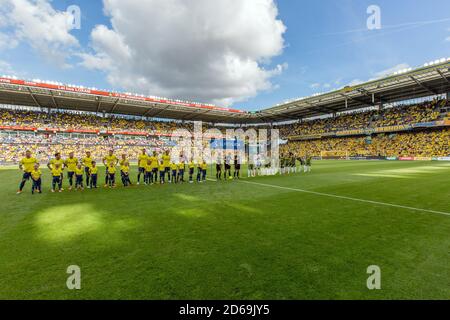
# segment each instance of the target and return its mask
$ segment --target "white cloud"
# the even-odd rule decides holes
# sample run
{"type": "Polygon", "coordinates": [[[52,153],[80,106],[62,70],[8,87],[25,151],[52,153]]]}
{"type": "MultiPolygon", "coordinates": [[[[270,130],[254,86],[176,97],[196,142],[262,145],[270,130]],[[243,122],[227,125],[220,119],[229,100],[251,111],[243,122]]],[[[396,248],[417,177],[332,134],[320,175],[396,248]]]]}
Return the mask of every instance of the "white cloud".
{"type": "Polygon", "coordinates": [[[382,78],[391,75],[396,72],[406,69],[410,68],[410,66],[406,63],[401,63],[391,68],[377,72],[374,74],[375,78],[382,78]]]}
{"type": "Polygon", "coordinates": [[[11,76],[15,74],[15,73],[11,65],[5,61],[0,60],[0,75],[7,75],[11,76]]]}
{"type": "Polygon", "coordinates": [[[274,0],[254,0],[250,1],[234,0],[127,0],[104,0],[104,12],[111,17],[112,30],[103,25],[95,27],[91,34],[93,53],[79,55],[82,59],[81,64],[87,68],[104,70],[110,83],[128,90],[169,97],[216,103],[220,105],[228,105],[256,95],[260,91],[274,89],[270,79],[284,70],[287,65],[281,65],[270,71],[264,67],[270,59],[281,54],[284,46],[283,35],[286,29],[282,21],[277,19],[278,13],[274,0]]]}
{"type": "Polygon", "coordinates": [[[365,81],[363,81],[359,79],[355,79],[351,81],[346,85],[349,86],[355,86],[360,84],[364,82],[365,81]]]}
{"type": "Polygon", "coordinates": [[[310,85],[310,88],[315,89],[322,87],[321,86],[321,84],[319,83],[314,83],[310,85]]]}
{"type": "Polygon", "coordinates": [[[16,46],[21,42],[27,43],[50,61],[66,67],[66,59],[72,49],[79,46],[78,40],[70,34],[70,15],[66,12],[54,10],[48,0],[0,0],[0,35],[0,48],[12,48],[16,46]]]}

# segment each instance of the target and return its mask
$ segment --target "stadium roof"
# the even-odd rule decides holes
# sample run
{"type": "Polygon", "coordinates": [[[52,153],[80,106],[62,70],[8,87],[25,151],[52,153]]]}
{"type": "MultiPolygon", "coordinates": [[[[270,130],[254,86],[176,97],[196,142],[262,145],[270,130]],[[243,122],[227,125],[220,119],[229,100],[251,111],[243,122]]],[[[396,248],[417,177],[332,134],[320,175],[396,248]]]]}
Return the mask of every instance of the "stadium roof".
{"type": "Polygon", "coordinates": [[[413,70],[408,69],[387,77],[325,93],[290,101],[270,108],[255,112],[248,112],[227,108],[222,108],[211,105],[137,95],[102,91],[88,88],[35,81],[18,80],[13,78],[0,77],[0,104],[4,104],[96,112],[104,112],[114,114],[122,114],[171,119],[204,121],[218,123],[264,123],[294,120],[350,110],[411,99],[446,93],[450,92],[450,59],[443,59],[413,70]]]}

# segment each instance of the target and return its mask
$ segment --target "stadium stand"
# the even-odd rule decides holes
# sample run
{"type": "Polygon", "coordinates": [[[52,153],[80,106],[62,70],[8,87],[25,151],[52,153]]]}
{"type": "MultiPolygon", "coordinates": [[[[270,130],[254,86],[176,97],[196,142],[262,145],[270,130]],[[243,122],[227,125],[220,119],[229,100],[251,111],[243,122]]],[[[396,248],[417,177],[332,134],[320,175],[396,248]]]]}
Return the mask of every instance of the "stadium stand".
{"type": "MultiPolygon", "coordinates": [[[[281,147],[281,152],[291,151],[298,157],[307,155],[321,158],[324,152],[344,152],[346,157],[369,156],[398,157],[446,157],[450,155],[449,142],[450,134],[447,126],[422,127],[422,124],[446,122],[447,113],[441,111],[447,106],[447,100],[434,100],[414,105],[402,105],[380,110],[364,110],[322,119],[318,119],[274,127],[280,129],[281,137],[290,140],[288,144],[281,147]]],[[[45,112],[28,108],[27,110],[0,108],[0,163],[16,163],[28,148],[44,163],[57,151],[62,152],[64,157],[69,150],[74,150],[77,157],[82,157],[85,150],[90,150],[97,159],[101,159],[107,149],[114,148],[119,154],[126,154],[131,159],[136,159],[143,147],[160,150],[171,146],[163,136],[168,135],[176,128],[193,129],[193,122],[147,120],[142,117],[136,117],[112,115],[102,115],[70,111],[45,112]]]]}

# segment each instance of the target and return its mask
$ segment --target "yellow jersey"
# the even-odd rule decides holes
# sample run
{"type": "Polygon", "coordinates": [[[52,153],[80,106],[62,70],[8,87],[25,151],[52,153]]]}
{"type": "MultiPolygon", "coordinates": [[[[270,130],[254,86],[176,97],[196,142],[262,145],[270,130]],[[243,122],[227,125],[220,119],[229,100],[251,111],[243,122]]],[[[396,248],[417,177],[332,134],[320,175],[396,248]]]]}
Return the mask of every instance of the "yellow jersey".
{"type": "Polygon", "coordinates": [[[108,167],[107,169],[109,174],[113,174],[116,173],[116,167],[114,166],[108,166],[108,167]]]}
{"type": "Polygon", "coordinates": [[[127,163],[127,159],[121,159],[119,163],[120,166],[123,166],[126,161],[127,163]]]}
{"type": "Polygon", "coordinates": [[[115,166],[117,162],[118,158],[114,155],[110,156],[108,155],[104,157],[104,161],[105,160],[107,165],[110,166],[108,165],[113,165],[115,166]]]}
{"type": "Polygon", "coordinates": [[[90,157],[84,157],[82,160],[83,165],[88,168],[90,168],[92,165],[92,161],[94,160],[90,157]]]}
{"type": "Polygon", "coordinates": [[[144,155],[142,154],[140,155],[139,155],[138,159],[139,167],[141,168],[145,168],[147,166],[147,162],[149,159],[148,155],[144,155]]]}
{"type": "Polygon", "coordinates": [[[195,168],[195,163],[192,161],[190,161],[188,165],[189,168],[191,169],[195,168]]]}
{"type": "Polygon", "coordinates": [[[152,170],[154,168],[158,168],[158,161],[157,157],[151,156],[152,157],[148,157],[148,160],[152,161],[151,162],[151,166],[152,170]]]}
{"type": "Polygon", "coordinates": [[[92,176],[93,175],[98,173],[98,167],[96,166],[95,167],[91,167],[89,168],[89,172],[92,176]]]}
{"type": "Polygon", "coordinates": [[[170,155],[164,155],[162,156],[163,164],[165,167],[169,167],[170,165],[170,155]]]}
{"type": "Polygon", "coordinates": [[[62,158],[58,160],[58,159],[55,158],[50,161],[50,166],[54,168],[57,163],[63,171],[64,167],[64,160],[62,158]]]}
{"type": "Polygon", "coordinates": [[[185,168],[185,164],[183,163],[179,163],[178,166],[179,171],[180,170],[184,170],[185,168]]]}
{"type": "Polygon", "coordinates": [[[28,158],[24,157],[20,162],[20,163],[22,166],[24,171],[28,173],[31,173],[34,169],[34,165],[37,163],[37,159],[33,157],[28,158]]]}
{"type": "Polygon", "coordinates": [[[159,167],[159,171],[165,171],[165,167],[167,167],[163,164],[160,164],[159,167]]]}
{"type": "Polygon", "coordinates": [[[129,171],[129,166],[121,165],[120,170],[125,173],[128,173],[129,171]]]}
{"type": "Polygon", "coordinates": [[[51,170],[52,176],[55,177],[60,177],[63,171],[62,168],[58,168],[58,169],[54,167],[51,170]]]}
{"type": "Polygon", "coordinates": [[[171,170],[177,170],[178,167],[176,163],[171,163],[170,166],[171,170]]]}
{"type": "Polygon", "coordinates": [[[76,167],[74,173],[75,171],[75,175],[79,175],[77,176],[83,175],[83,168],[80,168],[76,167]]]}
{"type": "Polygon", "coordinates": [[[201,163],[200,167],[202,170],[206,170],[207,168],[207,164],[205,163],[201,163]]]}
{"type": "Polygon", "coordinates": [[[78,160],[77,158],[67,158],[65,161],[65,165],[67,166],[68,170],[68,172],[75,172],[76,166],[77,168],[78,160]]]}
{"type": "Polygon", "coordinates": [[[147,163],[144,168],[146,172],[151,172],[153,168],[152,166],[147,163]]]}
{"type": "Polygon", "coordinates": [[[31,172],[31,176],[33,180],[37,180],[41,177],[42,173],[40,169],[36,170],[32,170],[31,172]]]}

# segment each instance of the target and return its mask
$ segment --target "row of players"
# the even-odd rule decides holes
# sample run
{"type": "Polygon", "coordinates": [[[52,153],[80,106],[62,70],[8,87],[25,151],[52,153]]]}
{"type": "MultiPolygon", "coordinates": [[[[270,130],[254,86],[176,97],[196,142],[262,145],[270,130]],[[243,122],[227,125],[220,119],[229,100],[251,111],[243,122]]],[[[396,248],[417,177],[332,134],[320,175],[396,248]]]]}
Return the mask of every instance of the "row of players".
{"type": "MultiPolygon", "coordinates": [[[[167,151],[159,157],[155,151],[150,157],[143,148],[142,153],[138,158],[138,168],[137,183],[139,186],[142,176],[144,184],[153,184],[158,182],[162,184],[166,183],[166,176],[169,183],[175,183],[184,182],[186,165],[188,169],[189,183],[193,183],[194,173],[196,167],[197,171],[196,181],[201,183],[206,181],[207,169],[207,165],[206,161],[199,161],[195,164],[192,160],[187,162],[183,160],[178,163],[171,162],[169,151],[167,151]]],[[[87,188],[97,188],[98,168],[96,162],[92,157],[91,152],[87,151],[85,157],[80,161],[74,156],[74,152],[69,152],[69,157],[63,160],[60,153],[56,153],[54,158],[47,163],[52,176],[52,192],[62,192],[63,177],[63,171],[67,168],[67,177],[69,184],[69,191],[73,188],[75,183],[75,189],[84,189],[83,174],[85,178],[87,188]]],[[[126,155],[122,155],[120,160],[114,155],[114,151],[110,150],[107,156],[103,157],[103,163],[106,169],[105,176],[105,187],[112,188],[116,186],[116,179],[117,165],[120,164],[120,172],[122,183],[126,187],[131,185],[130,174],[130,165],[126,155]]],[[[32,193],[42,193],[42,172],[39,164],[36,158],[32,156],[31,151],[26,151],[25,157],[20,161],[19,166],[20,170],[24,173],[17,193],[21,194],[27,181],[32,179],[32,193]]],[[[240,164],[235,156],[234,163],[234,169],[233,178],[231,175],[231,164],[228,158],[225,159],[225,171],[223,176],[231,179],[240,177],[240,164]]],[[[216,178],[220,180],[222,177],[222,165],[218,163],[216,166],[216,178]]]]}

